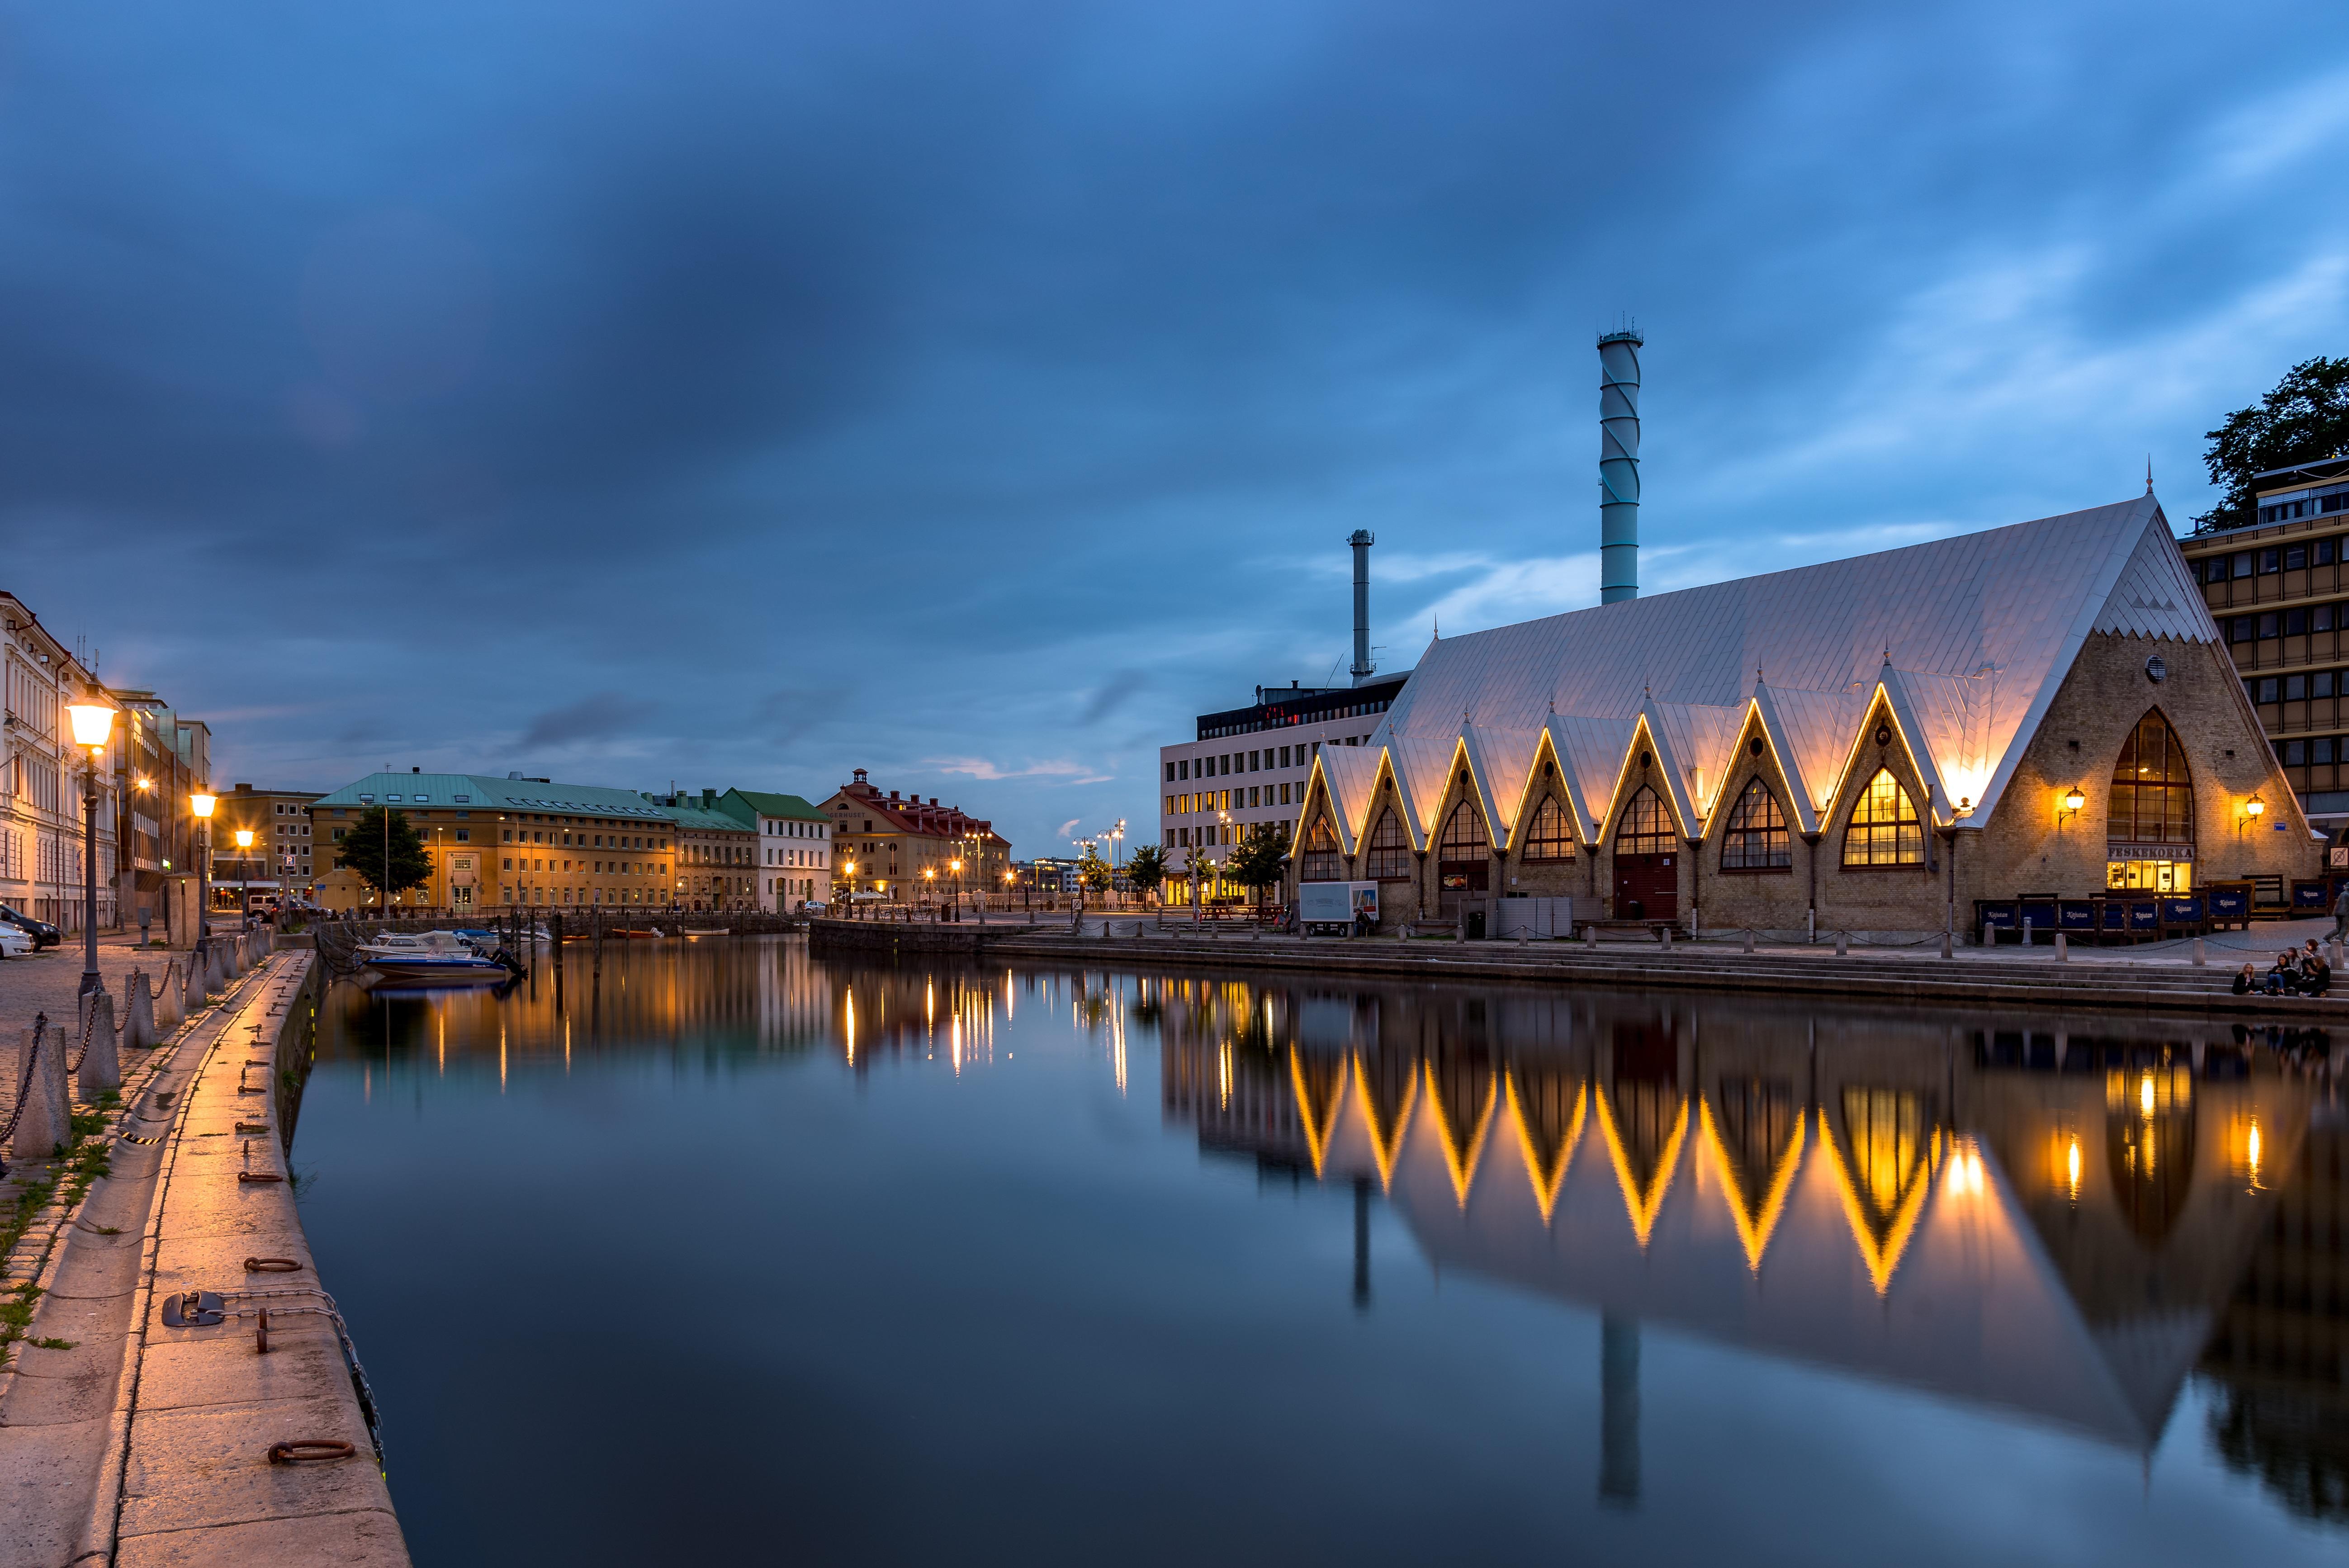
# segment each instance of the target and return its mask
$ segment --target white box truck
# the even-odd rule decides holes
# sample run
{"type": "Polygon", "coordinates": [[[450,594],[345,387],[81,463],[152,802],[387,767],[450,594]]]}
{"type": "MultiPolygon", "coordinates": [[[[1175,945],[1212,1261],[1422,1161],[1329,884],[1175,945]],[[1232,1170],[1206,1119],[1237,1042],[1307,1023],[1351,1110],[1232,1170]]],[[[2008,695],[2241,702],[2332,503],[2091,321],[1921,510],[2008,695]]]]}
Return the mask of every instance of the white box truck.
{"type": "Polygon", "coordinates": [[[1368,922],[1366,929],[1374,928],[1379,918],[1378,884],[1374,881],[1341,882],[1306,882],[1299,885],[1299,915],[1300,928],[1305,935],[1350,935],[1355,931],[1358,916],[1368,922]]]}

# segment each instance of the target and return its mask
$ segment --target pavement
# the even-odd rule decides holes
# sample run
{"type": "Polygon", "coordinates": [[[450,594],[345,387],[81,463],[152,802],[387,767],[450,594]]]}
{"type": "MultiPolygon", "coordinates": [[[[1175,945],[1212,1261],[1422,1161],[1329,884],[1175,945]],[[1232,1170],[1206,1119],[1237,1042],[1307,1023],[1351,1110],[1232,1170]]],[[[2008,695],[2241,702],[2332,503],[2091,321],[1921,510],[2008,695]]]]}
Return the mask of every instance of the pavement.
{"type": "MultiPolygon", "coordinates": [[[[36,1012],[71,1026],[78,1017],[77,1002],[86,958],[82,941],[69,938],[64,946],[0,961],[0,1030],[10,1034],[31,1026],[36,1012]]],[[[125,993],[124,979],[136,967],[160,977],[167,964],[176,960],[184,964],[189,954],[163,949],[137,947],[135,932],[126,937],[99,936],[98,970],[107,989],[116,999],[119,1017],[125,993]]]]}

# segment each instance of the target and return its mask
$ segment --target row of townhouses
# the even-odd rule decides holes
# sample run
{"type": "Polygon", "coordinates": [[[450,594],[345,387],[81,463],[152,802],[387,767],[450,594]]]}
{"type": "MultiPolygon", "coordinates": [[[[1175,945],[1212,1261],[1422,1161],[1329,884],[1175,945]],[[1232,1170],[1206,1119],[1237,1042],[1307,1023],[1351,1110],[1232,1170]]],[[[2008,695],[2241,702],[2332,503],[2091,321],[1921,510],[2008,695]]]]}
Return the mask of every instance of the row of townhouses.
{"type": "Polygon", "coordinates": [[[194,797],[209,788],[211,735],[204,722],[184,717],[150,690],[106,687],[98,679],[96,658],[67,645],[17,596],[0,590],[0,627],[5,627],[5,684],[0,686],[0,903],[71,931],[82,929],[86,906],[86,854],[96,851],[98,925],[143,924],[175,938],[192,929],[205,826],[192,810],[194,797]],[[66,710],[70,704],[94,701],[118,710],[108,743],[95,754],[75,745],[66,710]],[[84,800],[92,794],[97,805],[86,826],[84,800]]]}

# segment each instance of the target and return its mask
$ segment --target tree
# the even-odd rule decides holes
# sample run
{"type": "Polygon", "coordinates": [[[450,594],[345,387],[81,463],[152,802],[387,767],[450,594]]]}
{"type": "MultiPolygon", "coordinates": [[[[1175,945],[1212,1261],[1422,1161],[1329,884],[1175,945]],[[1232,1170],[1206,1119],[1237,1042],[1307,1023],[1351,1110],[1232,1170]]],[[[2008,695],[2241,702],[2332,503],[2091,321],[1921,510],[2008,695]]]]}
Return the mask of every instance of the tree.
{"type": "Polygon", "coordinates": [[[388,807],[378,805],[363,810],[339,846],[336,866],[351,869],[379,894],[394,894],[429,885],[433,868],[420,837],[403,813],[390,811],[388,824],[389,877],[385,876],[386,821],[388,807]]]}
{"type": "Polygon", "coordinates": [[[1148,898],[1154,897],[1169,873],[1164,849],[1156,844],[1139,846],[1125,864],[1124,874],[1130,886],[1148,898]]]}
{"type": "Polygon", "coordinates": [[[1286,822],[1257,824],[1245,830],[1225,867],[1225,875],[1233,881],[1256,891],[1260,907],[1264,888],[1280,882],[1288,866],[1289,852],[1289,834],[1286,822]]]}
{"type": "Polygon", "coordinates": [[[2349,452],[2349,359],[2317,357],[2295,366],[2257,404],[2232,411],[2219,429],[2208,432],[2205,462],[2211,482],[2225,490],[2219,506],[2196,519],[2197,531],[2206,533],[2251,524],[2258,520],[2253,479],[2259,473],[2349,452]]]}
{"type": "Polygon", "coordinates": [[[1106,893],[1113,884],[1114,872],[1108,863],[1101,859],[1094,848],[1088,845],[1078,864],[1079,881],[1083,888],[1096,893],[1106,893]]]}
{"type": "Polygon", "coordinates": [[[1192,901],[1195,919],[1196,912],[1206,900],[1217,875],[1218,865],[1207,853],[1205,845],[1195,843],[1188,848],[1186,856],[1185,875],[1192,884],[1192,901]]]}

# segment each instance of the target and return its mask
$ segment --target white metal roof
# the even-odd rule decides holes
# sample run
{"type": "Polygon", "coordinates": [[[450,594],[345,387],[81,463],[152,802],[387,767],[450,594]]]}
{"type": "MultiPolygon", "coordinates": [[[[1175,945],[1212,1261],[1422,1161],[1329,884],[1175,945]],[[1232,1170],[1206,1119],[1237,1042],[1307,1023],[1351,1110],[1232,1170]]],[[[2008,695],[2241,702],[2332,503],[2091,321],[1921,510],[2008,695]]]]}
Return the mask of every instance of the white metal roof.
{"type": "Polygon", "coordinates": [[[1962,801],[1979,824],[1994,809],[2015,759],[2092,631],[2216,644],[2221,638],[2150,493],[2117,504],[1906,547],[1585,609],[1432,642],[1367,746],[1345,762],[1332,794],[1352,835],[1361,834],[1378,754],[1391,758],[1421,846],[1463,741],[1498,835],[1508,836],[1546,728],[1574,796],[1580,832],[1590,838],[1611,805],[1625,753],[1641,715],[1671,765],[1675,804],[1707,812],[1741,728],[1755,707],[1806,799],[1796,808],[1808,817],[1835,794],[1857,728],[1881,691],[1933,790],[1941,821],[1962,801]]]}

